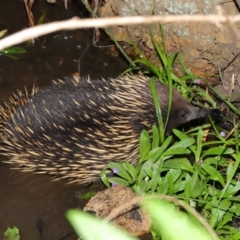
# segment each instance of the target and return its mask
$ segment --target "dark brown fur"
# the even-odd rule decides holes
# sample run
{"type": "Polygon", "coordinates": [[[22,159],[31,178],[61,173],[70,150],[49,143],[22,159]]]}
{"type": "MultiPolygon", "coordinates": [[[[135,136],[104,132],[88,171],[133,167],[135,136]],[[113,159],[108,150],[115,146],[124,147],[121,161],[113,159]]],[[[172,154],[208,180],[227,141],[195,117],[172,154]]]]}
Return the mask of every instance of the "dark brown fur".
{"type": "MultiPolygon", "coordinates": [[[[96,178],[101,170],[106,167],[108,161],[120,161],[129,160],[133,163],[137,162],[138,156],[139,135],[143,129],[151,130],[153,124],[157,123],[156,113],[149,87],[149,78],[142,76],[131,76],[127,75],[116,79],[99,80],[81,79],[70,79],[55,82],[52,86],[40,90],[29,97],[27,93],[15,95],[0,111],[1,115],[0,135],[1,144],[0,149],[3,154],[9,157],[8,163],[22,170],[53,174],[60,178],[68,178],[82,182],[88,182],[96,178]]],[[[206,115],[207,111],[202,110],[193,106],[174,89],[172,107],[168,124],[166,129],[167,133],[172,129],[193,119],[206,115]]],[[[168,87],[156,81],[156,85],[163,116],[166,119],[168,102],[168,87]]]]}

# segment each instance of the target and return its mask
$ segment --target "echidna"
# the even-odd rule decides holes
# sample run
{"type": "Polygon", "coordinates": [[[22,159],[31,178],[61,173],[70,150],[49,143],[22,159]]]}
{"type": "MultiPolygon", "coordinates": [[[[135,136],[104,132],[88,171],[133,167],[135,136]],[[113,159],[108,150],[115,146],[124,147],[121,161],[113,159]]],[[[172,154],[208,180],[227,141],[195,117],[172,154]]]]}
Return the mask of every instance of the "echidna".
{"type": "MultiPolygon", "coordinates": [[[[16,168],[26,171],[33,171],[52,174],[59,178],[69,178],[73,181],[79,181],[80,183],[89,182],[95,179],[101,170],[107,166],[108,162],[129,160],[135,164],[139,155],[138,151],[140,133],[143,129],[150,130],[153,124],[158,123],[151,93],[149,89],[149,78],[142,76],[134,76],[126,75],[116,78],[91,80],[87,78],[72,78],[55,81],[51,86],[38,91],[34,89],[32,94],[18,92],[0,110],[0,139],[1,143],[0,148],[1,152],[8,157],[7,163],[11,163],[16,168]]],[[[167,128],[167,133],[173,128],[194,119],[205,116],[208,111],[193,106],[174,89],[172,106],[167,128]]],[[[156,84],[163,117],[167,116],[168,96],[168,86],[158,82],[156,84]]]]}

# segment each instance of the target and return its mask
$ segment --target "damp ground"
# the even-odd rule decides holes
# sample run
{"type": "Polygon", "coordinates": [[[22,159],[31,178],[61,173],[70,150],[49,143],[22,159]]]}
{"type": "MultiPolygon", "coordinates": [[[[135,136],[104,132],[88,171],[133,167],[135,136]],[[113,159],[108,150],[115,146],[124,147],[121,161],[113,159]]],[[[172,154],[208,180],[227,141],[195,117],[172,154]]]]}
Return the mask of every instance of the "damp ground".
{"type": "MultiPolygon", "coordinates": [[[[106,47],[107,43],[106,44],[103,36],[95,47],[93,43],[94,29],[86,29],[83,30],[58,32],[35,40],[34,46],[31,41],[24,54],[20,59],[16,60],[4,56],[0,56],[0,102],[7,100],[10,95],[18,89],[24,89],[25,85],[29,91],[34,86],[44,87],[50,85],[52,80],[70,76],[74,73],[80,73],[81,77],[89,75],[93,78],[102,77],[115,77],[129,66],[111,46],[106,47]]],[[[66,180],[52,181],[55,179],[47,175],[43,175],[28,173],[24,173],[11,169],[11,165],[0,163],[0,237],[3,234],[6,228],[15,226],[19,228],[22,240],[77,239],[65,217],[66,210],[70,208],[82,207],[86,202],[78,200],[76,196],[93,190],[97,191],[103,189],[102,183],[95,183],[91,186],[81,186],[77,184],[72,184],[68,185],[66,180]]],[[[23,1],[14,1],[2,0],[0,4],[0,30],[7,29],[9,34],[28,27],[28,21],[23,1]]],[[[79,6],[73,1],[68,6],[68,10],[65,10],[63,3],[59,1],[55,5],[51,5],[44,1],[36,1],[33,8],[35,23],[47,9],[46,22],[68,19],[74,16],[78,16],[83,18],[88,16],[83,7],[79,6]]],[[[8,160],[0,156],[1,161],[8,160]]]]}

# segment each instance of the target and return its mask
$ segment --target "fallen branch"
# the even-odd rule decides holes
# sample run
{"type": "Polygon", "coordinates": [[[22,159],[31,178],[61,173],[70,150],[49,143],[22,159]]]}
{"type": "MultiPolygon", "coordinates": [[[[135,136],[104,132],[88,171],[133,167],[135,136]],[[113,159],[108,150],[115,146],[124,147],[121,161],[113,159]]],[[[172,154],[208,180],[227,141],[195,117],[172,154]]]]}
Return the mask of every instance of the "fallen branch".
{"type": "Polygon", "coordinates": [[[140,16],[118,17],[111,18],[91,19],[85,19],[73,18],[69,20],[63,21],[54,22],[40,25],[23,30],[13,34],[0,40],[0,50],[26,41],[35,38],[54,32],[62,30],[71,30],[81,28],[104,28],[113,26],[136,25],[144,25],[156,23],[161,23],[186,22],[210,22],[214,23],[219,27],[221,27],[221,23],[228,22],[233,24],[240,21],[240,15],[232,16],[225,16],[220,13],[217,15],[192,15],[156,16],[140,16]]]}

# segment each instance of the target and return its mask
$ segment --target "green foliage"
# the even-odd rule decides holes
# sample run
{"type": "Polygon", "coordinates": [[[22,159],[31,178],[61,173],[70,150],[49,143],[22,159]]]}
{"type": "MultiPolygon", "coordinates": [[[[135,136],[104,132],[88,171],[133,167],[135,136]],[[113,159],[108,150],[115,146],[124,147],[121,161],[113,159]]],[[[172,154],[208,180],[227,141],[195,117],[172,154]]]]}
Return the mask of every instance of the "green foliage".
{"type": "Polygon", "coordinates": [[[212,237],[200,223],[190,215],[178,210],[173,204],[163,200],[152,199],[147,201],[145,208],[150,214],[153,218],[154,226],[159,234],[161,232],[161,240],[177,240],[181,239],[188,240],[210,240],[217,239],[212,237]]]}
{"type": "Polygon", "coordinates": [[[88,199],[94,196],[96,193],[95,191],[88,191],[87,193],[79,195],[78,198],[78,199],[82,199],[80,200],[84,199],[88,199]]]}
{"type": "Polygon", "coordinates": [[[136,166],[126,161],[125,163],[109,163],[108,168],[118,170],[118,172],[107,178],[109,183],[122,185],[130,187],[137,193],[141,195],[152,193],[157,193],[175,196],[186,201],[193,207],[197,207],[202,215],[208,220],[211,225],[223,239],[236,239],[231,237],[239,234],[239,230],[231,226],[231,222],[234,218],[238,218],[240,213],[240,200],[237,195],[240,189],[240,183],[236,178],[238,175],[240,156],[238,148],[233,139],[221,141],[214,141],[212,144],[208,142],[203,144],[201,140],[204,133],[201,128],[193,135],[197,136],[196,140],[192,137],[178,130],[173,130],[174,136],[168,136],[161,146],[157,146],[159,137],[157,128],[154,125],[152,140],[146,131],[142,132],[140,140],[140,160],[136,166]],[[194,162],[192,166],[189,160],[192,155],[194,162]],[[172,144],[173,137],[178,139],[172,144]]]}
{"type": "Polygon", "coordinates": [[[2,50],[0,50],[0,55],[3,55],[9,57],[13,59],[15,59],[15,60],[20,58],[22,54],[26,53],[26,50],[24,48],[20,47],[8,47],[10,48],[6,48],[2,50]]]}
{"type": "Polygon", "coordinates": [[[13,228],[8,227],[6,231],[4,233],[4,238],[2,239],[7,240],[20,240],[20,236],[19,231],[17,227],[13,227],[13,228]]]}
{"type": "MultiPolygon", "coordinates": [[[[150,87],[152,94],[153,100],[156,110],[158,122],[158,126],[160,131],[159,132],[159,137],[160,143],[163,143],[164,140],[165,126],[167,126],[167,124],[169,117],[171,107],[172,99],[172,91],[169,96],[170,101],[168,107],[168,113],[166,118],[166,122],[163,122],[163,120],[160,103],[159,101],[157,92],[154,81],[152,78],[150,81],[150,87]]],[[[156,134],[156,130],[155,128],[155,132],[156,134]]]]}
{"type": "MultiPolygon", "coordinates": [[[[2,50],[0,50],[0,55],[3,55],[9,57],[13,59],[19,59],[23,53],[24,54],[26,52],[24,48],[20,47],[16,47],[14,46],[12,47],[6,48],[2,50]]],[[[1,38],[6,34],[8,30],[6,29],[2,29],[4,30],[0,30],[0,38],[1,38]]]]}

